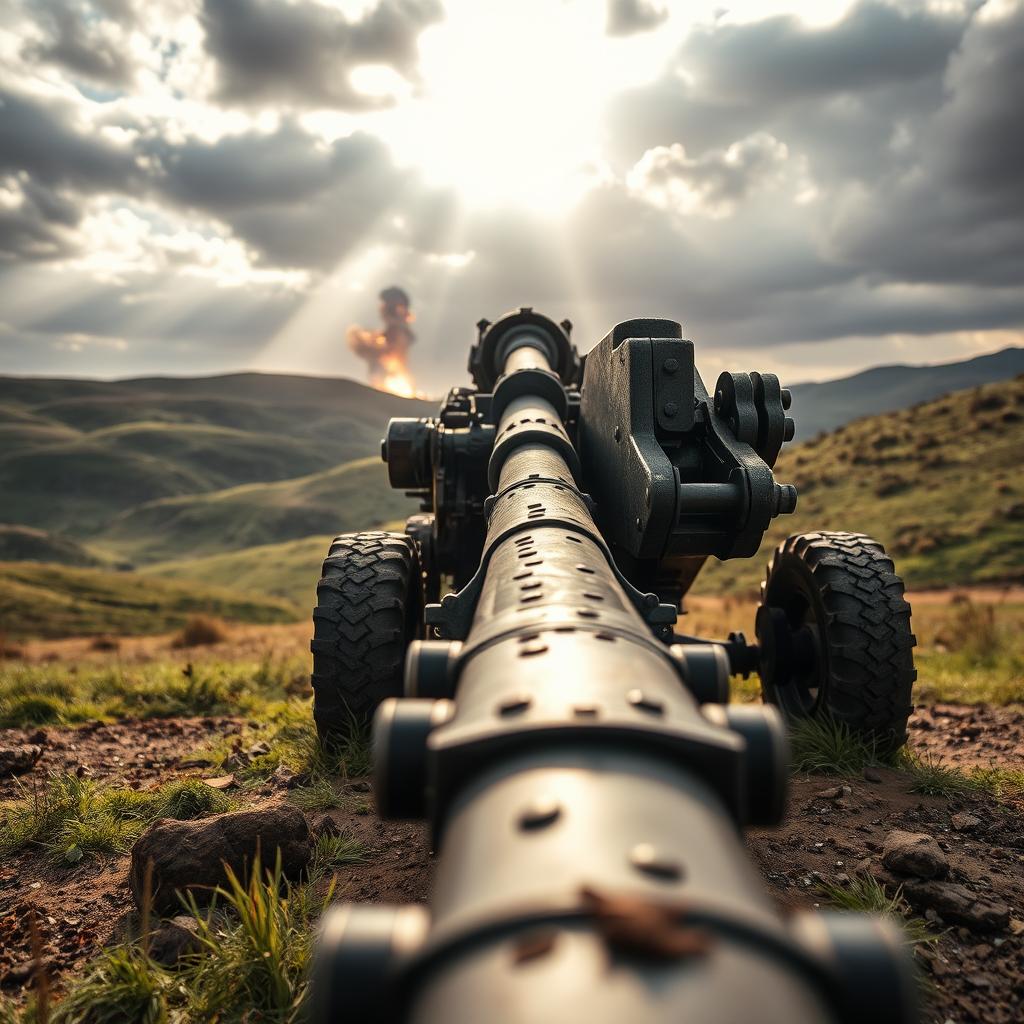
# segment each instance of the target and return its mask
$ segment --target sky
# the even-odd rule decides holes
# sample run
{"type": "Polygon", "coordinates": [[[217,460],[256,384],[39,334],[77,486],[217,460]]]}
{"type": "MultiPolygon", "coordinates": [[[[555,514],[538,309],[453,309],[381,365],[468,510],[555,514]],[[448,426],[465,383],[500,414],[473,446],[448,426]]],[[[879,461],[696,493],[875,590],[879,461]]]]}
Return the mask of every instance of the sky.
{"type": "Polygon", "coordinates": [[[411,293],[418,337],[411,363],[420,387],[433,394],[461,382],[476,320],[526,305],[575,324],[574,341],[586,351],[620,319],[655,316],[680,320],[704,371],[771,369],[790,382],[836,377],[876,363],[949,361],[1024,343],[1024,0],[885,0],[713,3],[636,0],[0,0],[0,373],[111,377],[255,370],[362,376],[362,367],[343,342],[347,324],[374,323],[379,288],[397,283],[411,293]]]}

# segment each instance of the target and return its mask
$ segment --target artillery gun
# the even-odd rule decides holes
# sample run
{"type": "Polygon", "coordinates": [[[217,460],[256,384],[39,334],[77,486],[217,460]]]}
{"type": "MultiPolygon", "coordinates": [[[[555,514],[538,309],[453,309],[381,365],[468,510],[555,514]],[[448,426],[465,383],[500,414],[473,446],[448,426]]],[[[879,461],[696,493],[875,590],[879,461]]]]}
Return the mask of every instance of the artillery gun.
{"type": "Polygon", "coordinates": [[[642,319],[620,323],[585,357],[573,348],[570,329],[526,308],[479,326],[468,364],[475,387],[451,389],[436,418],[391,420],[382,449],[391,484],[422,500],[404,534],[362,533],[337,538],[324,565],[314,617],[314,714],[319,732],[328,740],[373,713],[374,793],[382,817],[429,819],[438,862],[430,907],[344,905],[327,914],[318,943],[313,976],[313,1019],[403,1022],[738,1022],[909,1022],[915,1019],[912,975],[897,930],[879,919],[808,913],[780,920],[744,855],[736,828],[777,824],[785,811],[788,766],[786,719],[827,718],[889,750],[905,741],[913,672],[910,613],[901,582],[881,545],[862,534],[817,532],[790,537],[776,551],[762,588],[754,644],[738,632],[714,641],[675,631],[682,603],[706,558],[752,557],[772,519],[795,510],[797,491],[771,473],[780,449],[793,435],[789,394],[770,373],[722,373],[710,395],[695,368],[693,347],[674,320],[642,319]],[[760,673],[764,705],[729,705],[729,676],[760,673]]]}

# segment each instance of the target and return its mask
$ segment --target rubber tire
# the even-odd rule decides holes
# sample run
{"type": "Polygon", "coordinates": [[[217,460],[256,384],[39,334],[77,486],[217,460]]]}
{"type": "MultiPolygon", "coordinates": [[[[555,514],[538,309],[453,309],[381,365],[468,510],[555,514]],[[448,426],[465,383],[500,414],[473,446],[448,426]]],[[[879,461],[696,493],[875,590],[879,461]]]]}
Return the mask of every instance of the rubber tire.
{"type": "Polygon", "coordinates": [[[904,586],[882,544],[863,534],[825,531],[791,536],[777,548],[761,589],[761,606],[785,609],[791,624],[795,615],[816,628],[816,664],[817,698],[811,708],[800,708],[793,694],[794,682],[769,678],[762,661],[761,680],[764,701],[777,705],[789,717],[830,717],[875,742],[880,751],[891,752],[906,743],[913,682],[916,678],[912,652],[916,640],[911,630],[911,608],[904,596],[904,586]]]}
{"type": "Polygon", "coordinates": [[[340,535],[331,544],[317,588],[317,605],[313,612],[314,636],[311,643],[313,663],[314,718],[320,739],[343,738],[368,722],[381,700],[403,694],[405,652],[420,632],[422,619],[422,582],[415,542],[403,534],[379,532],[340,535]]]}

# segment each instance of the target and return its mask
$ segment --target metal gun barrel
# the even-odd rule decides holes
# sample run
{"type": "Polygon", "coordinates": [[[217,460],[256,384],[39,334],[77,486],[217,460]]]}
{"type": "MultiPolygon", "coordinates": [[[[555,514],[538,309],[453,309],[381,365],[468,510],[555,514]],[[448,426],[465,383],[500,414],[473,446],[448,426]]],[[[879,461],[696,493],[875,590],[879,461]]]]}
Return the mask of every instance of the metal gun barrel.
{"type": "MultiPolygon", "coordinates": [[[[757,1021],[761,1024],[903,1021],[911,998],[892,935],[874,924],[844,937],[840,927],[818,929],[782,920],[745,854],[737,828],[761,802],[779,802],[786,772],[784,736],[772,709],[699,705],[686,681],[699,662],[657,641],[644,615],[657,598],[637,593],[620,577],[573,469],[573,447],[543,378],[550,363],[541,347],[522,343],[504,359],[505,377],[523,375],[498,420],[491,468],[495,484],[473,618],[459,653],[455,703],[418,701],[423,764],[406,769],[430,789],[437,860],[429,916],[413,926],[396,911],[387,924],[338,935],[318,956],[318,985],[336,991],[334,1007],[349,1001],[374,942],[390,944],[372,1019],[429,1024],[476,1022],[492,1024],[656,1024],[757,1021]],[[889,960],[864,950],[881,935],[889,960]]],[[[397,721],[393,708],[378,716],[378,730],[397,721]]],[[[401,730],[393,727],[386,742],[389,761],[401,730]]]]}

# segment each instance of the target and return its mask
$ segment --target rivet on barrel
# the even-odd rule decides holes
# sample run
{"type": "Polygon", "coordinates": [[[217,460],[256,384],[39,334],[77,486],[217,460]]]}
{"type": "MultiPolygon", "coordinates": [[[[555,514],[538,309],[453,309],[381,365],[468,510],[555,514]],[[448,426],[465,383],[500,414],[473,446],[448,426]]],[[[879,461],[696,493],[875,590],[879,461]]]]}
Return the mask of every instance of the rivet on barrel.
{"type": "Polygon", "coordinates": [[[542,797],[533,801],[519,816],[519,827],[523,830],[537,830],[553,824],[559,817],[561,813],[561,806],[553,797],[542,797]]]}

